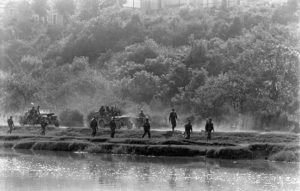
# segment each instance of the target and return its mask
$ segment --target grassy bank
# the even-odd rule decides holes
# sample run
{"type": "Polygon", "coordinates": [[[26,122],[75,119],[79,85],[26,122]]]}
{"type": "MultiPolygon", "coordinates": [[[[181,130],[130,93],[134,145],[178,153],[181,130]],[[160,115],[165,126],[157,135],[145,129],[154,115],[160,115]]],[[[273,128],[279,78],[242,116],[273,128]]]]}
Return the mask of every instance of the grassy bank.
{"type": "Polygon", "coordinates": [[[109,138],[109,130],[100,130],[96,137],[89,137],[90,129],[86,128],[66,128],[64,129],[49,127],[46,136],[39,135],[40,130],[39,127],[17,127],[11,135],[6,134],[7,127],[3,126],[0,129],[0,146],[6,148],[40,150],[63,151],[84,151],[94,153],[134,154],[135,155],[160,156],[205,156],[210,158],[233,159],[266,159],[280,161],[300,161],[300,146],[299,144],[300,136],[296,134],[284,133],[278,133],[238,132],[219,132],[213,133],[213,139],[207,143],[205,133],[201,132],[193,133],[190,140],[185,140],[182,132],[176,131],[174,133],[169,131],[152,131],[152,138],[140,139],[143,133],[142,130],[118,130],[116,134],[116,138],[109,138]]]}

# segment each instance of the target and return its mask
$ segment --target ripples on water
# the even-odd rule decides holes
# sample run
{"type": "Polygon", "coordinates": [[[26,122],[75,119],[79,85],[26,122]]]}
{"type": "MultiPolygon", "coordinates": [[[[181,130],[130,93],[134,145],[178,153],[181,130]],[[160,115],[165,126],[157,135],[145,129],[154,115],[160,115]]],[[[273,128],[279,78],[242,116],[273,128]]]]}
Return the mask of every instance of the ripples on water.
{"type": "Polygon", "coordinates": [[[263,191],[278,191],[284,190],[293,191],[300,190],[299,169],[298,164],[266,162],[262,161],[254,161],[206,160],[203,158],[186,158],[148,157],[121,155],[103,155],[81,154],[58,152],[42,152],[22,151],[0,150],[0,191],[7,191],[26,190],[30,191],[51,190],[131,190],[135,191],[150,190],[157,190],[161,191],[168,190],[187,190],[191,191],[196,190],[213,190],[232,191],[236,190],[263,191]]]}

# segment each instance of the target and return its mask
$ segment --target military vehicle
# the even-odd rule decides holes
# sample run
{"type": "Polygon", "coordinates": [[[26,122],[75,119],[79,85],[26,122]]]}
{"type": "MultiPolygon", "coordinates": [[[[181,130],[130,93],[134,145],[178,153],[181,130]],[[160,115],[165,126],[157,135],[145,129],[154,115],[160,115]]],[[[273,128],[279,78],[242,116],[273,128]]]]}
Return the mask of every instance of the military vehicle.
{"type": "Polygon", "coordinates": [[[54,125],[55,127],[59,127],[59,122],[58,118],[55,114],[48,111],[42,111],[38,114],[39,113],[31,114],[30,111],[27,111],[24,115],[19,118],[19,122],[21,126],[28,125],[39,125],[41,121],[42,118],[45,118],[47,120],[49,125],[54,125]]]}
{"type": "Polygon", "coordinates": [[[115,116],[108,114],[102,115],[101,116],[99,112],[90,112],[88,116],[87,117],[88,122],[90,122],[93,116],[94,117],[95,117],[98,123],[99,128],[102,128],[109,127],[108,125],[112,118],[115,117],[115,121],[118,129],[123,128],[132,129],[133,127],[132,117],[128,115],[121,115],[115,116]]]}
{"type": "Polygon", "coordinates": [[[108,125],[112,118],[115,117],[115,121],[118,129],[125,127],[128,129],[132,129],[133,127],[137,128],[141,128],[143,125],[147,117],[140,117],[140,115],[133,115],[127,114],[116,106],[110,106],[112,107],[106,106],[101,106],[101,108],[97,111],[93,111],[88,114],[87,118],[88,124],[94,116],[98,122],[98,127],[101,128],[108,127],[108,125]]]}

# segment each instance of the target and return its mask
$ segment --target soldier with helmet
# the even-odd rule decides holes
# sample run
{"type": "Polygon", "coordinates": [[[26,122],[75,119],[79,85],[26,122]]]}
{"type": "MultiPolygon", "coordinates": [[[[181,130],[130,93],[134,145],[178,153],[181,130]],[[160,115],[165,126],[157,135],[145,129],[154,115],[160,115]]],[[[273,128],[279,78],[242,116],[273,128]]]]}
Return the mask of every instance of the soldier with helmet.
{"type": "Polygon", "coordinates": [[[142,137],[143,139],[145,135],[148,134],[148,138],[150,139],[151,138],[150,129],[150,125],[149,120],[147,117],[143,126],[144,128],[144,133],[142,137]]]}
{"type": "Polygon", "coordinates": [[[42,117],[41,121],[40,125],[41,123],[41,135],[45,135],[46,128],[49,123],[46,117],[42,117]]]}
{"type": "Polygon", "coordinates": [[[207,141],[210,140],[211,140],[211,132],[214,131],[214,126],[212,122],[212,120],[213,119],[209,118],[206,123],[205,128],[206,133],[207,131],[207,141]]]}
{"type": "Polygon", "coordinates": [[[113,138],[114,138],[115,132],[115,131],[117,127],[115,120],[115,117],[112,117],[110,123],[109,124],[110,130],[111,128],[111,133],[110,137],[113,138]]]}
{"type": "Polygon", "coordinates": [[[169,122],[171,123],[172,127],[172,131],[174,132],[177,122],[177,117],[178,119],[177,114],[178,113],[176,113],[174,108],[173,108],[169,116],[169,122]]]}
{"type": "Polygon", "coordinates": [[[139,128],[143,126],[145,122],[146,116],[143,111],[142,109],[138,115],[137,122],[138,122],[137,125],[138,127],[136,128],[139,128]]]}
{"type": "Polygon", "coordinates": [[[10,117],[7,121],[9,128],[9,129],[7,133],[11,134],[14,127],[14,124],[12,116],[10,116],[10,117]]]}
{"type": "Polygon", "coordinates": [[[35,117],[36,113],[36,110],[34,106],[33,106],[31,110],[29,110],[29,114],[28,119],[31,121],[33,121],[35,117]]]}
{"type": "Polygon", "coordinates": [[[38,106],[36,110],[36,114],[39,116],[41,114],[40,111],[40,106],[38,106]]]}
{"type": "Polygon", "coordinates": [[[192,131],[192,127],[191,120],[189,119],[187,124],[185,125],[185,129],[186,139],[190,139],[190,135],[192,131]]]}
{"type": "Polygon", "coordinates": [[[91,136],[94,137],[97,133],[98,123],[95,117],[93,117],[90,123],[90,127],[92,130],[91,136]]]}
{"type": "Polygon", "coordinates": [[[102,105],[99,110],[99,113],[101,117],[105,116],[105,111],[106,113],[105,109],[104,105],[103,107],[102,105]]]}

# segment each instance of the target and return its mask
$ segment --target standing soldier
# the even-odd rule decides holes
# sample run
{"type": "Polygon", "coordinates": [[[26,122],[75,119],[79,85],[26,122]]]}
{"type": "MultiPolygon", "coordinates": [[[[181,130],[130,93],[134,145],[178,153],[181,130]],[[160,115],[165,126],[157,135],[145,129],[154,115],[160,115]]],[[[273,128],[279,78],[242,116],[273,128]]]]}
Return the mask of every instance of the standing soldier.
{"type": "Polygon", "coordinates": [[[36,113],[36,112],[34,105],[30,111],[30,114],[33,115],[36,113]]]}
{"type": "Polygon", "coordinates": [[[150,139],[151,138],[150,129],[150,125],[149,120],[147,117],[143,126],[144,128],[144,133],[142,137],[143,139],[145,135],[148,134],[148,138],[150,139]]]}
{"type": "Polygon", "coordinates": [[[11,115],[10,117],[7,121],[9,128],[8,132],[7,133],[11,134],[14,127],[14,123],[11,115]]]}
{"type": "Polygon", "coordinates": [[[143,111],[142,109],[138,115],[137,123],[138,121],[137,125],[138,127],[136,128],[139,128],[143,126],[145,122],[146,116],[143,111]]]}
{"type": "Polygon", "coordinates": [[[172,131],[174,132],[176,126],[177,118],[177,112],[176,114],[175,109],[172,109],[172,111],[169,116],[169,122],[171,122],[172,126],[172,131]]]}
{"type": "Polygon", "coordinates": [[[41,126],[42,132],[41,130],[41,135],[45,135],[45,131],[48,124],[48,122],[46,118],[44,116],[41,121],[41,126]]]}
{"type": "Polygon", "coordinates": [[[189,119],[188,122],[185,126],[186,139],[190,139],[190,135],[192,131],[192,127],[191,122],[189,119]]]}
{"type": "Polygon", "coordinates": [[[206,123],[205,128],[206,133],[207,131],[207,141],[210,140],[211,140],[211,132],[214,131],[214,126],[212,122],[212,120],[213,119],[209,118],[206,123]]]}
{"type": "Polygon", "coordinates": [[[110,130],[111,128],[111,138],[114,138],[115,132],[115,130],[117,126],[115,121],[115,117],[113,117],[109,124],[110,130]]]}
{"type": "Polygon", "coordinates": [[[105,106],[106,113],[109,117],[111,114],[111,112],[109,106],[105,106]]]}
{"type": "Polygon", "coordinates": [[[95,117],[93,117],[90,123],[90,127],[92,130],[91,136],[94,137],[96,135],[97,131],[98,125],[97,121],[95,117]]]}
{"type": "Polygon", "coordinates": [[[101,117],[105,116],[105,110],[104,106],[101,106],[99,110],[99,113],[101,117]]]}
{"type": "Polygon", "coordinates": [[[139,118],[145,118],[146,116],[143,111],[142,109],[138,115],[139,118]]]}
{"type": "Polygon", "coordinates": [[[36,111],[34,106],[33,108],[32,106],[32,108],[29,112],[29,120],[32,122],[34,120],[36,111]]]}
{"type": "Polygon", "coordinates": [[[36,110],[37,115],[39,116],[40,114],[40,106],[38,106],[36,110]]]}

